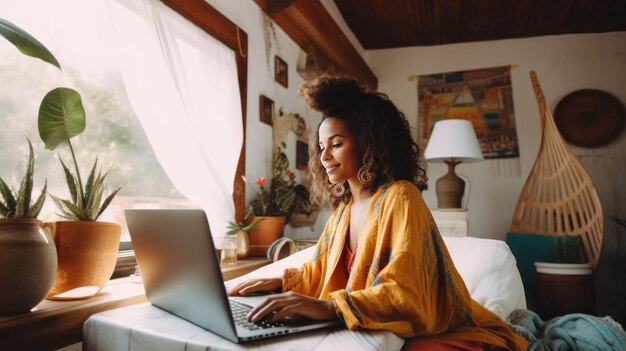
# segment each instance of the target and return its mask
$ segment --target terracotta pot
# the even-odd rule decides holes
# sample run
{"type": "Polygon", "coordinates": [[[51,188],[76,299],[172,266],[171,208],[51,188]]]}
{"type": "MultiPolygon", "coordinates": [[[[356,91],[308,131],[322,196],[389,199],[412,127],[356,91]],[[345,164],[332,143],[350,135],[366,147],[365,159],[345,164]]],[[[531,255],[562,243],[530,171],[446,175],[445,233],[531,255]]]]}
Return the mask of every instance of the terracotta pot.
{"type": "Polygon", "coordinates": [[[27,313],[43,299],[54,281],[57,265],[56,248],[48,231],[42,228],[42,222],[34,219],[0,219],[0,314],[27,313]]]}
{"type": "Polygon", "coordinates": [[[47,224],[51,229],[52,235],[57,248],[58,266],[55,283],[48,293],[47,299],[79,299],[95,295],[102,289],[111,276],[115,268],[121,234],[121,227],[118,223],[75,221],[61,221],[47,224]]]}
{"type": "Polygon", "coordinates": [[[265,257],[268,249],[271,244],[283,236],[283,231],[285,226],[286,218],[283,216],[255,216],[250,218],[250,222],[256,219],[263,219],[258,225],[258,229],[255,231],[251,231],[248,233],[249,237],[250,247],[249,256],[261,256],[265,257]]]}
{"type": "Polygon", "coordinates": [[[537,282],[540,306],[539,306],[541,318],[545,320],[571,313],[580,313],[593,314],[595,309],[594,284],[592,268],[592,263],[573,264],[561,263],[535,262],[537,274],[537,282]]]}

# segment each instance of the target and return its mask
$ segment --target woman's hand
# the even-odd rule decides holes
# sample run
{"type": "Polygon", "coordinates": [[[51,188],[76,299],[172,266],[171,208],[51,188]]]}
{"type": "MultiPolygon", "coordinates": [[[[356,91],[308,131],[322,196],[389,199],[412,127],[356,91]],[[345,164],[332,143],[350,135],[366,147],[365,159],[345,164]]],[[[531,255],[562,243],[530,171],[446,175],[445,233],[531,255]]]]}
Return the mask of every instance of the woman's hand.
{"type": "Polygon", "coordinates": [[[244,296],[252,294],[267,293],[275,292],[282,287],[282,278],[263,278],[257,279],[248,280],[238,284],[227,292],[229,296],[244,296]]]}
{"type": "Polygon", "coordinates": [[[247,315],[247,319],[251,322],[255,323],[271,314],[274,314],[266,320],[270,322],[275,322],[287,318],[295,318],[302,317],[314,320],[323,321],[332,320],[338,318],[335,311],[334,301],[330,300],[322,300],[315,298],[291,292],[281,294],[267,298],[263,303],[256,307],[247,315]]]}

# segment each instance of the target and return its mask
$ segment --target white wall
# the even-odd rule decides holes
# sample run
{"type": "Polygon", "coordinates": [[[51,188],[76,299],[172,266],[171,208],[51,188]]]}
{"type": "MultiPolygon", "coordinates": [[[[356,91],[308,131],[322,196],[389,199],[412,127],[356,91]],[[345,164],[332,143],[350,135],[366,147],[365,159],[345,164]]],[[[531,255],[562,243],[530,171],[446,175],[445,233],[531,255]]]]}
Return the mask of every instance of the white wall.
{"type": "MultiPolygon", "coordinates": [[[[518,65],[512,72],[512,85],[520,154],[519,160],[492,160],[471,164],[462,164],[457,167],[458,171],[469,176],[471,183],[471,194],[468,205],[469,211],[470,236],[503,239],[510,226],[515,205],[525,180],[530,171],[538,151],[541,135],[538,109],[529,77],[529,71],[536,70],[548,104],[552,110],[561,98],[578,89],[592,88],[604,90],[616,96],[621,102],[626,102],[626,32],[602,34],[569,35],[495,41],[427,47],[417,47],[368,51],[369,65],[379,80],[379,91],[387,93],[409,119],[413,127],[417,127],[417,82],[407,80],[410,75],[419,75],[506,65],[518,65]],[[519,174],[515,175],[516,163],[521,167],[519,174]]],[[[575,149],[597,185],[602,199],[606,215],[626,216],[626,208],[622,205],[626,199],[623,172],[626,168],[626,138],[623,132],[616,141],[605,147],[594,149],[575,149]]],[[[446,170],[445,165],[430,163],[429,168],[429,189],[424,194],[430,208],[436,207],[435,182],[446,170]]],[[[607,236],[611,230],[616,231],[614,224],[608,221],[607,236]]]]}
{"type": "MultiPolygon", "coordinates": [[[[259,6],[252,0],[239,1],[227,0],[205,0],[246,32],[248,36],[248,70],[247,115],[246,174],[250,182],[261,176],[271,178],[272,138],[272,127],[259,121],[259,95],[264,95],[274,100],[276,112],[282,107],[285,112],[298,113],[305,119],[311,130],[315,130],[321,119],[321,114],[307,108],[302,99],[297,96],[297,90],[304,80],[297,74],[296,66],[300,56],[301,50],[282,30],[278,25],[274,25],[275,31],[275,36],[270,33],[269,38],[271,45],[269,57],[266,56],[266,43],[263,14],[259,6]],[[274,55],[281,57],[288,65],[288,90],[274,81],[274,55]]],[[[285,235],[294,239],[307,238],[318,238],[329,215],[329,210],[324,210],[319,216],[313,231],[308,228],[294,228],[287,226],[285,230],[285,235]]],[[[287,155],[289,156],[291,168],[296,172],[298,177],[300,172],[295,169],[295,138],[290,138],[287,155]]],[[[246,192],[246,204],[254,196],[251,190],[248,186],[246,192]]]]}
{"type": "MultiPolygon", "coordinates": [[[[524,183],[532,167],[540,145],[541,132],[537,105],[529,78],[530,70],[536,71],[549,107],[553,110],[558,102],[566,95],[576,90],[592,88],[606,91],[616,96],[624,105],[626,98],[626,31],[601,34],[568,35],[438,46],[369,51],[367,56],[370,66],[379,80],[379,91],[385,92],[407,115],[413,127],[417,125],[417,84],[408,80],[408,76],[508,65],[518,65],[512,72],[512,85],[520,153],[518,160],[493,160],[457,166],[457,170],[470,177],[472,190],[468,205],[470,236],[503,239],[510,226],[515,205],[524,183]],[[514,171],[519,167],[518,176],[514,171]]],[[[596,274],[596,314],[609,315],[623,323],[626,319],[626,282],[623,278],[626,271],[626,241],[621,238],[626,232],[615,224],[609,217],[626,218],[626,183],[623,178],[626,167],[626,133],[622,133],[616,140],[607,146],[593,149],[573,148],[597,186],[604,207],[605,225],[603,249],[596,274]]],[[[445,171],[445,165],[429,164],[429,190],[423,193],[430,208],[436,207],[435,182],[445,171]]]]}

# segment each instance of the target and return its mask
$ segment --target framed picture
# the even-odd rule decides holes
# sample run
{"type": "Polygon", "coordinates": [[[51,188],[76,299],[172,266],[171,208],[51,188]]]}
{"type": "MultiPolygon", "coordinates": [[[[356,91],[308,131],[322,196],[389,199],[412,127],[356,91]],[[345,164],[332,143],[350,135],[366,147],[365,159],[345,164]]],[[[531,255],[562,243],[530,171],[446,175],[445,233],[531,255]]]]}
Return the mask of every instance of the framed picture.
{"type": "Polygon", "coordinates": [[[308,147],[307,143],[298,140],[296,146],[296,168],[299,170],[303,171],[308,169],[308,162],[309,158],[308,153],[308,147]]]}
{"type": "Polygon", "coordinates": [[[274,101],[267,97],[263,95],[260,95],[260,121],[271,126],[273,124],[272,120],[272,116],[274,112],[274,101]]]}
{"type": "Polygon", "coordinates": [[[277,56],[275,56],[275,81],[277,82],[286,88],[288,88],[288,67],[287,63],[277,56]]]}

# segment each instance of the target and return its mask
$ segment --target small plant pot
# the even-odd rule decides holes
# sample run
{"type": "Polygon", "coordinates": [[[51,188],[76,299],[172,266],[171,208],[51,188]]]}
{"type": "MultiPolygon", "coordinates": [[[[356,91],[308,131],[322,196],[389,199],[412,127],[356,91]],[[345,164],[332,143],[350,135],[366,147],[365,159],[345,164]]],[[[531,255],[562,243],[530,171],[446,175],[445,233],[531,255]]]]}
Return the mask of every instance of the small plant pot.
{"type": "Polygon", "coordinates": [[[540,316],[545,320],[571,313],[580,313],[593,314],[595,309],[594,286],[592,267],[592,263],[559,263],[535,262],[537,274],[537,282],[539,297],[540,316]]]}
{"type": "Polygon", "coordinates": [[[252,221],[256,219],[264,219],[259,222],[257,230],[248,232],[249,236],[250,247],[249,256],[257,256],[265,257],[269,246],[275,241],[283,236],[284,226],[285,228],[286,217],[282,216],[255,216],[250,219],[252,221]]]}
{"type": "Polygon", "coordinates": [[[54,300],[68,300],[85,298],[97,294],[111,277],[116,265],[121,233],[121,227],[118,223],[78,221],[61,221],[47,224],[52,229],[54,241],[57,247],[58,265],[55,283],[48,293],[47,298],[54,300]]]}
{"type": "Polygon", "coordinates": [[[43,300],[54,281],[57,268],[57,257],[55,245],[50,235],[42,226],[42,222],[34,219],[0,219],[0,315],[28,312],[42,300],[43,300]]]}
{"type": "Polygon", "coordinates": [[[295,228],[308,227],[313,228],[316,222],[318,217],[321,210],[315,210],[309,214],[299,213],[292,213],[290,220],[289,225],[295,228]]]}

